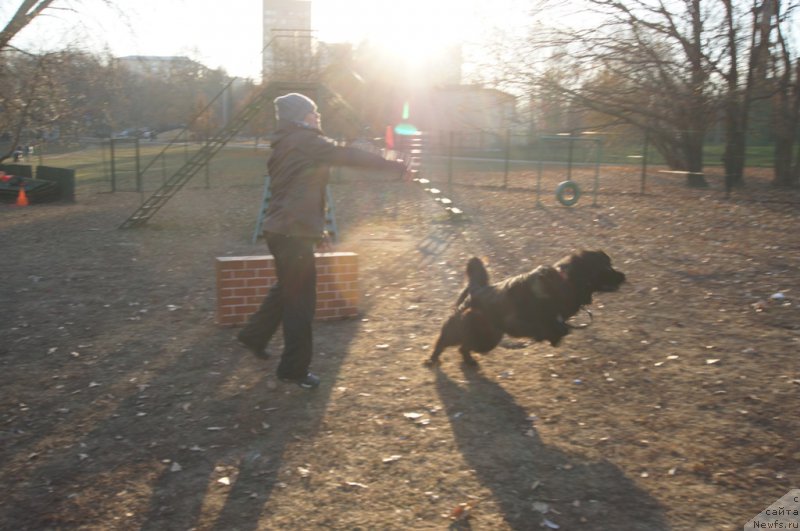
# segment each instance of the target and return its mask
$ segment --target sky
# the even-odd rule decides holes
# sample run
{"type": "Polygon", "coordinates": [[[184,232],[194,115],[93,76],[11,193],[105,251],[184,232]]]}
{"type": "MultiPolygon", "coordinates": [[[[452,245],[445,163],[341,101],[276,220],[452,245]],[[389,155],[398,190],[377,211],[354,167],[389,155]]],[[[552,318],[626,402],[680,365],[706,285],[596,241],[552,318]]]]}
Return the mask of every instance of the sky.
{"type": "MultiPolygon", "coordinates": [[[[76,5],[76,11],[54,10],[38,18],[12,42],[20,48],[36,50],[56,48],[76,43],[94,50],[109,49],[114,56],[139,55],[186,55],[212,68],[223,67],[230,75],[258,78],[261,66],[262,28],[262,1],[256,0],[114,0],[114,7],[106,7],[101,0],[63,0],[60,5],[76,5]]],[[[402,52],[411,59],[428,54],[458,41],[479,42],[491,28],[519,26],[524,17],[524,0],[356,0],[313,0],[312,5],[312,27],[321,41],[359,43],[366,39],[402,52]]],[[[0,4],[0,24],[5,24],[19,1],[3,0],[0,4]]]]}

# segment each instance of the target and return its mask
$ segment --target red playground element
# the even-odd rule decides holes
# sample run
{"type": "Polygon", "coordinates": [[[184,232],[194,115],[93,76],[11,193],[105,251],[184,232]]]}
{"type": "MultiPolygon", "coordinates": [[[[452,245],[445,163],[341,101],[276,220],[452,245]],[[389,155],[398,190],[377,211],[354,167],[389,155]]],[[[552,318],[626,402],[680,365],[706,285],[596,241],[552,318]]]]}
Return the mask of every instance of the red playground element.
{"type": "Polygon", "coordinates": [[[385,144],[385,148],[390,150],[394,148],[394,134],[392,126],[386,126],[385,144]]]}

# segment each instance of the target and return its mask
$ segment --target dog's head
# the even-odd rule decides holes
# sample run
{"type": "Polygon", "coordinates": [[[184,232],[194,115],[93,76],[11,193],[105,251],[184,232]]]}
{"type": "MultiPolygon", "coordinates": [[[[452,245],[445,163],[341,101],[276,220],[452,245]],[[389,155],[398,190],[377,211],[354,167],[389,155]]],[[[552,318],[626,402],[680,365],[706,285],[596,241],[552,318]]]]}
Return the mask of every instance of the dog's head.
{"type": "Polygon", "coordinates": [[[604,251],[591,251],[583,250],[559,261],[555,266],[568,281],[572,284],[576,291],[577,301],[580,305],[592,303],[592,294],[599,291],[604,292],[616,291],[626,279],[625,274],[613,268],[610,257],[604,251]]]}

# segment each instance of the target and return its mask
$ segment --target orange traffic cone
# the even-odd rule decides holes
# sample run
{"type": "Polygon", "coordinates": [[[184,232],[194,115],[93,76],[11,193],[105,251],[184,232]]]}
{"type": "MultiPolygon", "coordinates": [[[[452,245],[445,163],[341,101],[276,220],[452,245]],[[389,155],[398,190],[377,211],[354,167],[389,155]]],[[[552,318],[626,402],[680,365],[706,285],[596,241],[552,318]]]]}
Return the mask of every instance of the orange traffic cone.
{"type": "Polygon", "coordinates": [[[18,196],[16,201],[16,205],[19,206],[27,206],[29,205],[29,201],[27,195],[26,196],[24,185],[20,184],[20,187],[18,196]]]}

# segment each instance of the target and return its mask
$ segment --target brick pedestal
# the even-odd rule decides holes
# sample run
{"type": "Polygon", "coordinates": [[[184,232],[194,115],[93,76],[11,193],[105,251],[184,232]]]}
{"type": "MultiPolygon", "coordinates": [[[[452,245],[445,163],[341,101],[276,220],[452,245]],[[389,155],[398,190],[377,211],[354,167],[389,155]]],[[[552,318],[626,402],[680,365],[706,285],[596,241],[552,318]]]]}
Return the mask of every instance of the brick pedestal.
{"type": "MultiPolygon", "coordinates": [[[[224,326],[234,326],[244,324],[248,316],[258,309],[270,286],[275,282],[274,258],[268,254],[263,256],[223,257],[216,258],[217,312],[217,323],[224,326]]],[[[317,285],[317,305],[315,318],[322,320],[340,319],[358,315],[359,290],[358,283],[358,254],[346,252],[316,253],[317,285]]]]}

